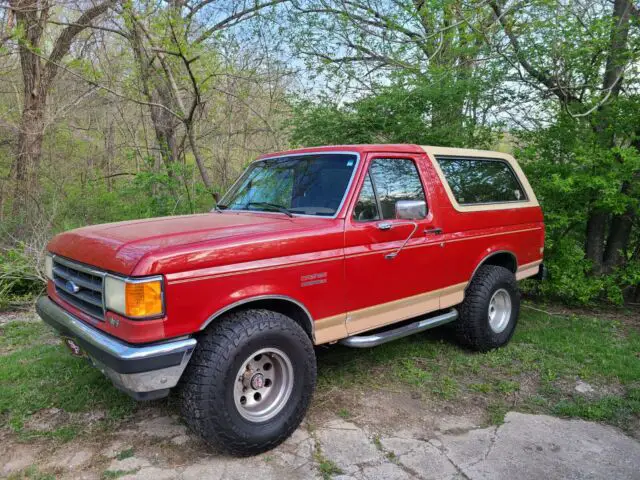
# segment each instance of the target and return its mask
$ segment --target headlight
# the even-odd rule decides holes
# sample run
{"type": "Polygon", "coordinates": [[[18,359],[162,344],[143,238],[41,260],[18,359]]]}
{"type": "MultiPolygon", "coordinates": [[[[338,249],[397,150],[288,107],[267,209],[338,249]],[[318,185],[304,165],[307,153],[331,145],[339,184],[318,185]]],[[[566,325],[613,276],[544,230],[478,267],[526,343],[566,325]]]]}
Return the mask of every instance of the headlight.
{"type": "Polygon", "coordinates": [[[158,278],[146,280],[127,280],[110,276],[105,277],[105,304],[107,309],[132,318],[143,318],[159,316],[164,313],[162,280],[158,278]]]}
{"type": "Polygon", "coordinates": [[[46,254],[44,263],[45,275],[48,279],[53,280],[53,259],[52,255],[48,254],[46,254]]]}

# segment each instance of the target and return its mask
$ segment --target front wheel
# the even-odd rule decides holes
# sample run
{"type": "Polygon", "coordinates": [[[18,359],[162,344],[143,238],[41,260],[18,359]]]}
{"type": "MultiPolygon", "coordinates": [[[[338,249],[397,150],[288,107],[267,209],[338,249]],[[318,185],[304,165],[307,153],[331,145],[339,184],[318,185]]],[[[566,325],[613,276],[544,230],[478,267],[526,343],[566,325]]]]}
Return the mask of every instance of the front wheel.
{"type": "Polygon", "coordinates": [[[238,456],[254,455],[273,448],[289,437],[302,421],[310,402],[316,381],[316,363],[312,343],[302,328],[292,319],[276,312],[265,310],[244,310],[227,315],[202,336],[183,378],[181,392],[182,414],[189,426],[217,449],[238,456]]]}
{"type": "Polygon", "coordinates": [[[465,298],[460,308],[460,316],[455,325],[458,340],[463,345],[478,351],[486,351],[503,346],[511,339],[516,326],[519,314],[520,298],[516,280],[514,274],[506,268],[492,265],[485,265],[479,268],[467,289],[465,298]]]}

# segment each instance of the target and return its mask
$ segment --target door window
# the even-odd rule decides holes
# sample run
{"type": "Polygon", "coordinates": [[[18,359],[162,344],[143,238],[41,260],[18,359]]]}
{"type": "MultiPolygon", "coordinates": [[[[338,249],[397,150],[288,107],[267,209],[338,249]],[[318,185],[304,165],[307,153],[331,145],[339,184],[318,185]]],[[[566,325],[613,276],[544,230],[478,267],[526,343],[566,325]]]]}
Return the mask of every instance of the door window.
{"type": "Polygon", "coordinates": [[[357,203],[354,210],[354,221],[367,221],[396,218],[396,202],[403,200],[412,200],[427,201],[415,162],[409,159],[375,159],[371,163],[357,203]]]}

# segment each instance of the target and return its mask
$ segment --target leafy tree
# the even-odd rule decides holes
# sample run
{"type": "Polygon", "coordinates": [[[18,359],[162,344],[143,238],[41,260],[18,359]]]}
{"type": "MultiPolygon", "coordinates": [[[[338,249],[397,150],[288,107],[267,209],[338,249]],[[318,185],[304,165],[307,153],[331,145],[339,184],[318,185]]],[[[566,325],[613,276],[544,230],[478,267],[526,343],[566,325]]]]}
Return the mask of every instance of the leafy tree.
{"type": "Polygon", "coordinates": [[[315,145],[361,143],[397,143],[434,144],[461,147],[488,147],[496,137],[492,134],[496,127],[488,124],[477,124],[471,119],[453,124],[433,122],[430,113],[434,104],[440,104],[441,97],[446,95],[446,88],[432,85],[431,81],[420,78],[409,82],[398,82],[390,86],[378,88],[377,93],[342,105],[328,99],[317,102],[306,100],[294,102],[294,116],[292,122],[292,142],[301,145],[315,145]]]}
{"type": "Polygon", "coordinates": [[[308,59],[310,66],[322,72],[330,86],[346,91],[348,102],[366,95],[377,96],[380,104],[396,101],[394,109],[401,108],[402,101],[413,102],[421,108],[408,108],[420,114],[420,120],[433,136],[455,139],[469,145],[475,126],[485,127],[492,108],[499,99],[499,88],[504,69],[490,58],[487,40],[495,34],[491,10],[482,2],[460,0],[426,1],[401,0],[392,2],[384,0],[321,0],[294,2],[293,12],[300,26],[294,33],[293,41],[299,54],[308,59]]]}
{"type": "Polygon", "coordinates": [[[32,203],[37,181],[46,121],[45,114],[48,96],[54,84],[60,68],[60,64],[69,53],[77,37],[115,4],[115,0],[107,0],[87,7],[72,23],[54,19],[55,6],[53,2],[46,0],[9,0],[7,6],[15,17],[15,27],[8,38],[17,42],[20,60],[22,77],[22,109],[19,134],[17,142],[14,170],[16,183],[14,197],[22,200],[13,202],[14,214],[25,213],[22,209],[32,203]],[[54,38],[48,38],[45,34],[52,23],[65,26],[54,38]]]}

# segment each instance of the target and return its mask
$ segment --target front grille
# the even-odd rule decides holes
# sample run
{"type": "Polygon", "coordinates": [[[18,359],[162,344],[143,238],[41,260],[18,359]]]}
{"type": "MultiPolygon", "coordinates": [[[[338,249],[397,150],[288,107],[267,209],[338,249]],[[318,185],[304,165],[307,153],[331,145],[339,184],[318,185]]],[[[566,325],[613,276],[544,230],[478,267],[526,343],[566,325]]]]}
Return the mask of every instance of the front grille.
{"type": "Polygon", "coordinates": [[[54,256],[53,263],[53,274],[56,292],[62,299],[95,318],[102,320],[104,319],[103,284],[105,274],[101,271],[60,258],[54,256]]]}

